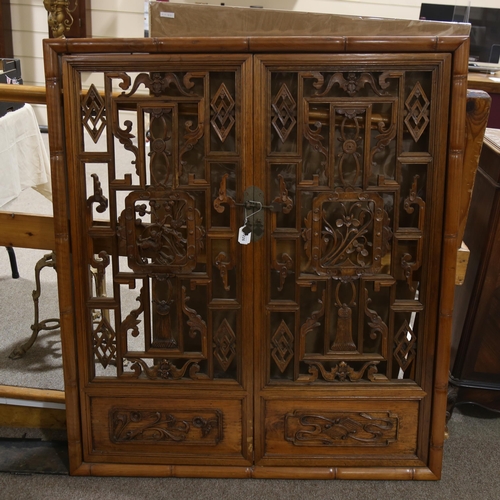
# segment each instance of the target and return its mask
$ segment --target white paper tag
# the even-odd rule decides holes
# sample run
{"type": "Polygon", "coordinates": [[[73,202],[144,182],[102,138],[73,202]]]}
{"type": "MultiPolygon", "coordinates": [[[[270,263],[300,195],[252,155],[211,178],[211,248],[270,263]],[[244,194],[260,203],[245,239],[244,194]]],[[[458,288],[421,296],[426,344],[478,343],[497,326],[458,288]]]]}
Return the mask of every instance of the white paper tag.
{"type": "Polygon", "coordinates": [[[169,18],[175,18],[175,13],[171,12],[160,12],[160,17],[169,18]]]}
{"type": "Polygon", "coordinates": [[[245,234],[244,230],[245,226],[243,226],[239,228],[238,238],[238,242],[243,245],[246,245],[250,243],[251,241],[251,232],[247,234],[245,234]]]}

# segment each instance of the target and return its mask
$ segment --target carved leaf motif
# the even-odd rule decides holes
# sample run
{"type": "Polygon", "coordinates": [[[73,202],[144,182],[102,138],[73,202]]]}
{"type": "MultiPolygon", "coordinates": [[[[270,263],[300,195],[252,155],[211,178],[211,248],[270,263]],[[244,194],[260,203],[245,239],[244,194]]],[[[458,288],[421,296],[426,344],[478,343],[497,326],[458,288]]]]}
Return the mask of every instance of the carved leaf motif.
{"type": "MultiPolygon", "coordinates": [[[[369,308],[368,306],[372,301],[369,297],[367,288],[364,289],[365,297],[365,314],[369,319],[368,324],[371,329],[370,334],[370,338],[374,340],[380,337],[383,345],[387,343],[388,328],[382,319],[375,310],[369,308]]],[[[384,347],[381,351],[385,352],[384,347]]]]}
{"type": "MultiPolygon", "coordinates": [[[[193,121],[186,121],[185,126],[185,133],[183,137],[184,143],[180,149],[179,156],[181,168],[185,165],[186,162],[182,160],[183,156],[186,152],[191,151],[193,148],[203,136],[204,128],[204,123],[200,122],[197,126],[193,128],[193,121]]],[[[182,169],[179,173],[180,177],[182,174],[182,169]]]]}

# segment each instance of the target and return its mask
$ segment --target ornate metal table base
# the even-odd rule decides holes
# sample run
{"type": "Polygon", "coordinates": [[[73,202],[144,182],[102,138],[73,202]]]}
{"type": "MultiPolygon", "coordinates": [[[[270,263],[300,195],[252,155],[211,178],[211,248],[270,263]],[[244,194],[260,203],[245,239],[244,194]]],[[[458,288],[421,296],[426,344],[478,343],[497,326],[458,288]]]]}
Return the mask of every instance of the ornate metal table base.
{"type": "Polygon", "coordinates": [[[56,260],[55,253],[51,251],[51,253],[44,255],[37,263],[35,267],[35,278],[36,288],[33,292],[34,314],[34,322],[31,326],[32,334],[28,341],[15,348],[9,356],[12,359],[18,359],[25,355],[28,350],[29,350],[36,340],[40,331],[44,330],[48,331],[58,329],[60,326],[60,322],[58,318],[52,318],[40,321],[39,320],[39,300],[41,293],[40,273],[43,268],[48,267],[56,269],[56,260]]]}

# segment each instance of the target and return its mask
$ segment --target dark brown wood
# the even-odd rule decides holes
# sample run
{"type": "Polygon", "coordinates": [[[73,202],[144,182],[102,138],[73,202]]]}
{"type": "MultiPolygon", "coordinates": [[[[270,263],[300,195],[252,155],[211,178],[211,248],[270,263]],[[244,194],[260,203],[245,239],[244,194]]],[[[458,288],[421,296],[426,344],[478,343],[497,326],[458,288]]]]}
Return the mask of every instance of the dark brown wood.
{"type": "Polygon", "coordinates": [[[13,50],[12,33],[11,13],[10,4],[10,0],[1,0],[0,5],[0,58],[13,58],[14,56],[13,50]]]}
{"type": "Polygon", "coordinates": [[[438,479],[441,473],[451,324],[464,157],[468,39],[461,36],[390,36],[384,37],[240,37],[127,40],[58,40],[44,43],[55,206],[55,220],[72,474],[80,475],[136,475],[372,479],[438,479]],[[113,283],[104,298],[90,280],[90,267],[113,283]],[[118,171],[112,147],[123,148],[132,160],[124,172],[118,171]],[[250,245],[237,244],[239,227],[249,228],[254,236],[250,245]],[[90,72],[102,80],[103,93],[79,77],[90,72]],[[136,122],[126,123],[122,111],[136,113],[136,122]]]}
{"type": "Polygon", "coordinates": [[[473,193],[469,217],[465,230],[464,240],[471,250],[467,274],[463,286],[457,288],[456,307],[454,314],[451,375],[448,410],[450,415],[455,405],[466,403],[474,403],[500,412],[500,330],[498,280],[500,270],[497,257],[500,247],[500,137],[496,129],[487,129],[485,143],[480,157],[479,166],[473,193]]]}

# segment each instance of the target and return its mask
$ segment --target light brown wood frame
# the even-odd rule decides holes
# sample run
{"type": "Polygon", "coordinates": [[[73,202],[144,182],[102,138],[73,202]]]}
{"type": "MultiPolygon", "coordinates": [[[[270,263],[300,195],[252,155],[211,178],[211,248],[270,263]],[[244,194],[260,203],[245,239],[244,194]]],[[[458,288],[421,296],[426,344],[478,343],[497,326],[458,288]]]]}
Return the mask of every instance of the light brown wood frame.
{"type": "Polygon", "coordinates": [[[96,475],[105,476],[120,475],[143,476],[260,478],[371,479],[439,479],[441,475],[445,422],[450,339],[456,262],[457,236],[461,201],[459,195],[462,176],[465,141],[465,116],[469,41],[467,36],[347,37],[260,37],[104,40],[57,40],[44,43],[47,97],[50,132],[50,143],[54,196],[54,211],[63,351],[71,473],[77,475],[96,475]],[[174,54],[197,53],[371,53],[420,53],[439,52],[452,54],[452,69],[449,128],[445,179],[446,193],[444,216],[442,261],[432,266],[441,276],[437,343],[434,354],[435,364],[430,423],[430,443],[427,466],[411,467],[300,467],[214,466],[84,463],[82,457],[82,432],[76,349],[73,333],[75,326],[75,309],[73,289],[72,256],[67,192],[65,134],[66,127],[62,97],[64,91],[60,70],[62,61],[66,55],[78,56],[101,53],[132,53],[174,54]]]}

